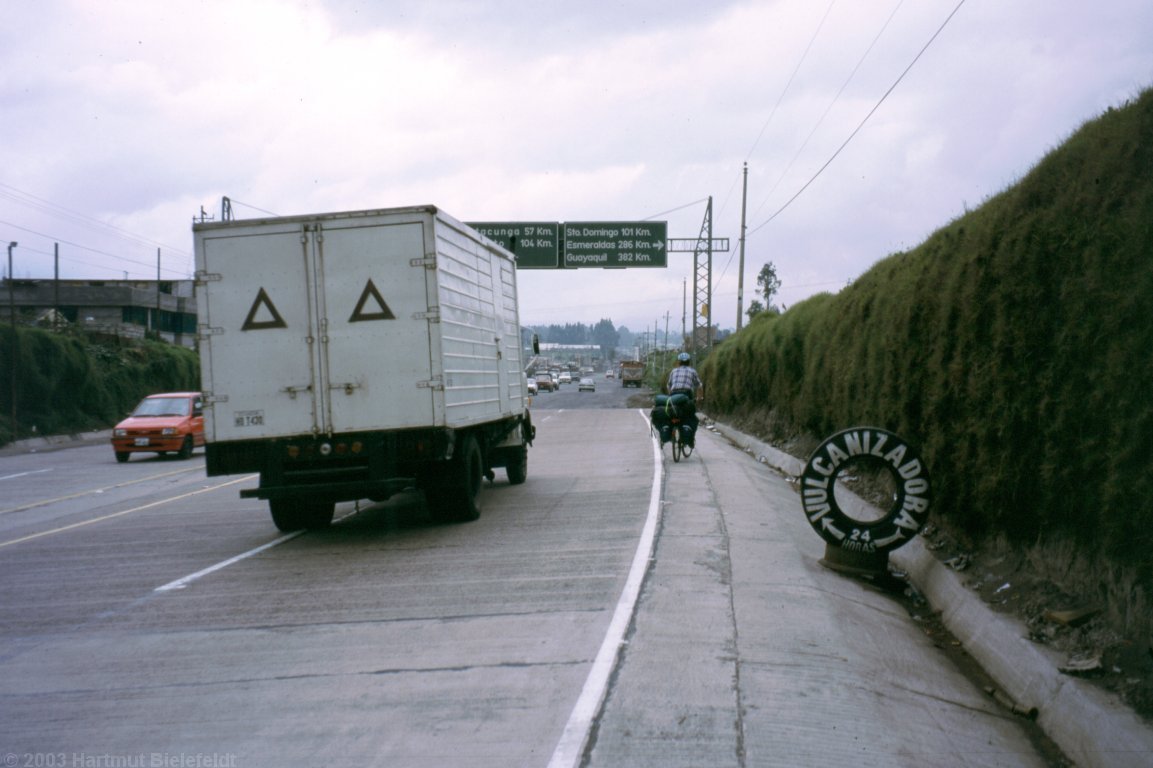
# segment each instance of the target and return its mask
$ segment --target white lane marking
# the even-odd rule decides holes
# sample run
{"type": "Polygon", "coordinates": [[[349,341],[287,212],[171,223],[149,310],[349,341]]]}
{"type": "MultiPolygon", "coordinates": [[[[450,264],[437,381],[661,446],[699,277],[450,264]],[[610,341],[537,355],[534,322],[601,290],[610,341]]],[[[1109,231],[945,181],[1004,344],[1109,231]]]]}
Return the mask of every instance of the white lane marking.
{"type": "MultiPolygon", "coordinates": [[[[83,497],[89,495],[100,494],[108,490],[121,488],[144,482],[159,479],[202,469],[199,465],[163,473],[155,474],[94,489],[86,490],[59,497],[34,501],[24,505],[0,510],[0,514],[4,514],[22,511],[51,504],[83,497]]],[[[52,470],[37,470],[42,473],[52,470]]]]}
{"type": "Polygon", "coordinates": [[[250,480],[255,475],[248,475],[243,477],[212,486],[129,509],[61,527],[44,531],[8,541],[0,542],[0,548],[89,525],[112,519],[135,512],[152,508],[232,485],[250,480]]]}
{"type": "MultiPolygon", "coordinates": [[[[298,537],[308,531],[299,530],[280,537],[275,540],[211,566],[156,588],[153,592],[163,592],[185,588],[189,584],[205,576],[298,537]]],[[[356,514],[357,510],[354,510],[335,519],[334,523],[356,514]]]]}
{"type": "Polygon", "coordinates": [[[0,481],[8,480],[27,476],[42,473],[53,471],[52,469],[42,469],[40,470],[36,470],[18,473],[4,476],[0,476],[0,481]]]}
{"type": "MultiPolygon", "coordinates": [[[[618,657],[639,596],[640,590],[652,556],[661,506],[662,453],[655,436],[652,440],[654,469],[648,514],[626,583],[603,641],[562,735],[549,763],[549,768],[575,767],[579,764],[591,733],[592,725],[604,703],[609,679],[618,657]]],[[[651,430],[651,425],[643,410],[638,410],[639,414],[651,430]]]]}
{"type": "Polygon", "coordinates": [[[305,530],[300,530],[282,536],[277,539],[199,571],[163,585],[154,589],[154,592],[162,592],[186,588],[189,584],[207,575],[253,556],[278,545],[291,540],[303,534],[305,530]]]}

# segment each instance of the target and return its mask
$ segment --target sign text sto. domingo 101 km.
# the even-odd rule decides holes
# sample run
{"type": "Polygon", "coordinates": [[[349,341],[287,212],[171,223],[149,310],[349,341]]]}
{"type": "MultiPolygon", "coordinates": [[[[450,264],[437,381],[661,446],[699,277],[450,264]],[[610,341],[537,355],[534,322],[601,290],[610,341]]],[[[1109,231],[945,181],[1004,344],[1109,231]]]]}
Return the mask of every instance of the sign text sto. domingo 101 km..
{"type": "Polygon", "coordinates": [[[467,224],[517,255],[517,268],[573,268],[590,267],[613,268],[642,267],[667,267],[667,222],[643,221],[639,222],[488,222],[467,224]]]}

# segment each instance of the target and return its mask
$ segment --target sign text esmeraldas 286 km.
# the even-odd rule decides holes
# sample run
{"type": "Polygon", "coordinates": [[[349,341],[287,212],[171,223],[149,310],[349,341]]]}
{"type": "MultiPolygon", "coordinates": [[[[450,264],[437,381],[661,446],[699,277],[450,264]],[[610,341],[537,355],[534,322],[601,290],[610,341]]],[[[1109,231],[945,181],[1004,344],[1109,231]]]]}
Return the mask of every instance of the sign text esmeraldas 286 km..
{"type": "Polygon", "coordinates": [[[563,263],[566,268],[583,267],[603,267],[612,268],[635,267],[656,267],[663,268],[667,266],[667,222],[570,222],[563,225],[563,263]]]}

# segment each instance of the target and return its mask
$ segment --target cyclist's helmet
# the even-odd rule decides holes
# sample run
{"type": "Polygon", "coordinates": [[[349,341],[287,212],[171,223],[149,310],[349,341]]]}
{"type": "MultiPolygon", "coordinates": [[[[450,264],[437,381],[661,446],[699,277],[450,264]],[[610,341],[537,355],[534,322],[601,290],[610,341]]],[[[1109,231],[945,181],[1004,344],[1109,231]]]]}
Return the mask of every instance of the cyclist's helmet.
{"type": "Polygon", "coordinates": [[[677,357],[678,361],[682,363],[688,363],[691,359],[690,355],[686,352],[682,352],[677,357]]]}

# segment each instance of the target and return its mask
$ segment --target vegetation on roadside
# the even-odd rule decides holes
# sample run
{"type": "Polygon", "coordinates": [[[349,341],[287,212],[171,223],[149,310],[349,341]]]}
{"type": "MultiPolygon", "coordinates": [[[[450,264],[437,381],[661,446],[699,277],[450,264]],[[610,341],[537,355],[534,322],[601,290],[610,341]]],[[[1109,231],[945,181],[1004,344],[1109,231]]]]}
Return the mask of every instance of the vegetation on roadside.
{"type": "Polygon", "coordinates": [[[876,425],[918,443],[935,479],[933,519],[975,546],[997,542],[1046,554],[1054,578],[1089,601],[1106,606],[1111,621],[1129,636],[1148,639],[1153,631],[1153,206],[1153,90],[1085,125],[1010,188],[940,229],[914,250],[889,256],[837,295],[816,295],[777,316],[764,313],[719,347],[701,367],[711,416],[736,422],[758,422],[776,440],[829,434],[854,425],[876,425]]]}
{"type": "Polygon", "coordinates": [[[157,392],[195,390],[199,388],[199,364],[195,351],[156,341],[136,341],[80,332],[57,333],[34,327],[17,327],[14,342],[11,325],[0,330],[0,400],[0,445],[34,435],[66,434],[108,428],[120,420],[146,395],[157,392]]]}

